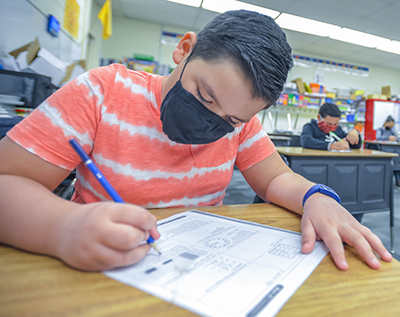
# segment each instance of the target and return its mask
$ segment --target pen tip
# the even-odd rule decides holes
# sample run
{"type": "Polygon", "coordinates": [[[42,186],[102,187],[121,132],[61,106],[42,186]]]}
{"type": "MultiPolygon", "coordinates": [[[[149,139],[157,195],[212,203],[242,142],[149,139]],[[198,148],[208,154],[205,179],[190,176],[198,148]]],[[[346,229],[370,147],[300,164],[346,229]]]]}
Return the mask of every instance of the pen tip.
{"type": "Polygon", "coordinates": [[[161,253],[156,244],[154,243],[156,242],[152,243],[151,244],[152,248],[160,255],[161,255],[161,253]]]}

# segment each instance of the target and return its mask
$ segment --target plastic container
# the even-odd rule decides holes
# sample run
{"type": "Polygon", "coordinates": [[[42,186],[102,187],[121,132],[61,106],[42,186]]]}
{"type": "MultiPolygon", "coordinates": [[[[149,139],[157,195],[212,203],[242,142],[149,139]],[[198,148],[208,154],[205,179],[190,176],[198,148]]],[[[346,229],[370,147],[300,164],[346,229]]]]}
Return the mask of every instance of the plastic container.
{"type": "Polygon", "coordinates": [[[355,114],[347,114],[347,121],[350,122],[354,122],[355,120],[355,114]]]}

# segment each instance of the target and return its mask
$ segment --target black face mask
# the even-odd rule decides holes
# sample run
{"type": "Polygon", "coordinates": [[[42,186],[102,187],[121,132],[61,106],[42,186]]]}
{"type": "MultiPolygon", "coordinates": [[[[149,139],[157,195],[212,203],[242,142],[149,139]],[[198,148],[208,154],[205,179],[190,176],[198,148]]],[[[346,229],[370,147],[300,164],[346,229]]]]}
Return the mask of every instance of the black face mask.
{"type": "Polygon", "coordinates": [[[190,58],[190,55],[182,71],[180,78],[176,83],[172,89],[168,92],[161,105],[161,119],[163,127],[163,131],[168,137],[172,141],[183,144],[208,144],[216,141],[234,130],[233,126],[216,114],[209,110],[189,92],[182,87],[181,80],[183,72],[190,58]]]}
{"type": "Polygon", "coordinates": [[[392,129],[388,126],[386,126],[385,128],[386,130],[390,130],[392,129]]]}

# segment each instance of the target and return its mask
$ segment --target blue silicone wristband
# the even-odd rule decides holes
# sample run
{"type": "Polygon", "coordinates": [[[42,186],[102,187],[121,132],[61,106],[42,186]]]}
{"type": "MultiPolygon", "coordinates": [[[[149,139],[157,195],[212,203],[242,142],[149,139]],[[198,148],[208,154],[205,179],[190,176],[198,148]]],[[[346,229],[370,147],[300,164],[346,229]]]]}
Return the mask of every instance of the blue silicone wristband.
{"type": "Polygon", "coordinates": [[[334,199],[340,204],[341,202],[341,200],[339,196],[334,190],[329,187],[325,185],[319,184],[315,184],[317,185],[312,186],[306,193],[303,198],[303,200],[302,205],[304,209],[304,205],[308,198],[312,195],[319,192],[320,193],[328,196],[334,199]]]}

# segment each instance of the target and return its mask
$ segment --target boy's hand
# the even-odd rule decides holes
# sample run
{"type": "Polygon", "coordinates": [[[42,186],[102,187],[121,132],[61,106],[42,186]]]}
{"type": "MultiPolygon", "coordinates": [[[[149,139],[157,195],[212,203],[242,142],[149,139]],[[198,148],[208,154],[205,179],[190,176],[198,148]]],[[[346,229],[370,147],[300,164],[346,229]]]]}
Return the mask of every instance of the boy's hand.
{"type": "Polygon", "coordinates": [[[138,206],[127,204],[122,204],[110,202],[101,202],[82,205],[68,216],[58,229],[57,256],[65,262],[73,267],[84,270],[93,271],[100,271],[133,264],[142,259],[150,251],[150,245],[141,243],[147,240],[150,233],[155,240],[161,237],[156,228],[156,217],[146,210],[138,206]]]}
{"type": "Polygon", "coordinates": [[[349,144],[346,140],[342,139],[341,141],[333,143],[330,146],[330,150],[338,150],[336,151],[343,150],[348,150],[349,148],[349,144]]]}
{"type": "Polygon", "coordinates": [[[388,140],[391,141],[396,141],[396,136],[391,135],[391,137],[390,135],[388,140]]]}
{"type": "Polygon", "coordinates": [[[374,269],[379,269],[381,265],[374,253],[373,250],[377,252],[382,260],[389,262],[392,260],[392,255],[387,251],[378,237],[367,228],[359,223],[352,215],[333,199],[321,194],[314,194],[306,201],[301,222],[302,232],[302,253],[310,253],[314,248],[316,240],[323,240],[330,251],[336,265],[341,270],[348,270],[348,265],[345,256],[343,242],[353,246],[364,259],[369,266],[374,269]]]}
{"type": "Polygon", "coordinates": [[[359,134],[357,130],[355,129],[354,129],[348,133],[346,137],[346,139],[347,139],[349,143],[353,145],[358,143],[359,139],[359,134]]]}

